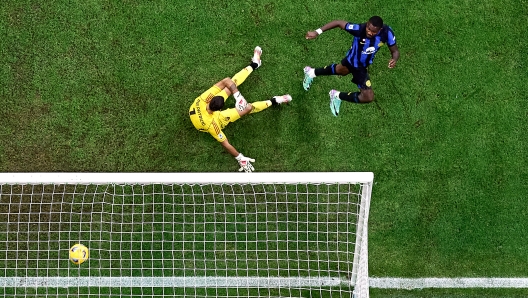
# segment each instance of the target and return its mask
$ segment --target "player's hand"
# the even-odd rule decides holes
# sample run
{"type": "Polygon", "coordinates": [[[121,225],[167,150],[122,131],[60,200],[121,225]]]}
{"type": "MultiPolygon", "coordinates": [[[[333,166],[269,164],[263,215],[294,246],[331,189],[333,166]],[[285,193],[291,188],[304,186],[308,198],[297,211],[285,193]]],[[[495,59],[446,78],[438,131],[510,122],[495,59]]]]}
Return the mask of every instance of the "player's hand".
{"type": "Polygon", "coordinates": [[[236,158],[240,166],[239,171],[252,172],[255,170],[251,162],[255,162],[255,159],[254,159],[247,157],[240,153],[236,158]]]}
{"type": "Polygon", "coordinates": [[[305,36],[306,39],[316,39],[314,38],[318,37],[319,34],[315,31],[308,31],[305,36]]]}
{"type": "Polygon", "coordinates": [[[246,99],[237,91],[233,95],[235,99],[235,105],[236,109],[240,111],[244,111],[246,108],[248,104],[246,99]]]}
{"type": "Polygon", "coordinates": [[[242,112],[243,111],[245,110],[248,104],[247,100],[242,96],[240,95],[236,100],[235,105],[236,109],[242,112]]]}
{"type": "Polygon", "coordinates": [[[388,66],[390,68],[394,68],[396,65],[396,60],[392,59],[390,59],[388,66]]]}

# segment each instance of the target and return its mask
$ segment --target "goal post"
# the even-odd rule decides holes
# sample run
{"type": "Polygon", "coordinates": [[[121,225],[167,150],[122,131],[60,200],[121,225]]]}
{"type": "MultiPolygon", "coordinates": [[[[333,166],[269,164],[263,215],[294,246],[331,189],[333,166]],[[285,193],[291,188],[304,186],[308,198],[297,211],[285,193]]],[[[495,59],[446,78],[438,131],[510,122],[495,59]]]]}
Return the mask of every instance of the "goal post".
{"type": "Polygon", "coordinates": [[[374,174],[369,172],[296,172],[289,173],[0,173],[0,269],[0,295],[4,297],[57,297],[291,297],[369,297],[368,268],[368,218],[374,174]],[[76,243],[84,244],[90,251],[89,259],[80,266],[68,262],[68,249],[76,243]]]}

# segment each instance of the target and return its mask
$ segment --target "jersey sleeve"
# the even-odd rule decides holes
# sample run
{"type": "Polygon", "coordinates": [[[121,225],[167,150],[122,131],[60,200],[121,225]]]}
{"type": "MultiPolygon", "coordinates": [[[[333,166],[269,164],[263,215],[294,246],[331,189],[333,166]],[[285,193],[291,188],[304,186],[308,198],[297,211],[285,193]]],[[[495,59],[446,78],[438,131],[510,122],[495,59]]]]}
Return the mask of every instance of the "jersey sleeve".
{"type": "Polygon", "coordinates": [[[218,142],[222,142],[226,140],[227,138],[223,132],[218,124],[213,120],[210,126],[209,127],[208,131],[218,142]]]}
{"type": "Polygon", "coordinates": [[[355,36],[359,36],[360,34],[360,26],[359,24],[347,23],[345,27],[345,31],[346,31],[351,34],[355,36]]]}
{"type": "Polygon", "coordinates": [[[201,100],[207,103],[215,96],[220,94],[222,90],[218,87],[215,85],[214,85],[199,96],[200,100],[201,100]]]}
{"type": "Polygon", "coordinates": [[[393,28],[388,27],[387,34],[387,45],[390,47],[395,45],[396,43],[396,38],[392,29],[393,28]]]}

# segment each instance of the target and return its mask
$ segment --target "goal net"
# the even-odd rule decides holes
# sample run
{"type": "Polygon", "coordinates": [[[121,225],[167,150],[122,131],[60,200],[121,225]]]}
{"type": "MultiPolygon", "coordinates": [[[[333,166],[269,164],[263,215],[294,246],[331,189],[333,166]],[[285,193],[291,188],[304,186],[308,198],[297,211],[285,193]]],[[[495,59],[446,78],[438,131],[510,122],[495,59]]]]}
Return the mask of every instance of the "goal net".
{"type": "Polygon", "coordinates": [[[373,178],[373,173],[330,172],[326,173],[22,173],[0,173],[0,297],[348,297],[368,297],[368,269],[367,226],[373,178]],[[69,248],[78,242],[89,248],[90,258],[80,266],[69,262],[69,248]]]}

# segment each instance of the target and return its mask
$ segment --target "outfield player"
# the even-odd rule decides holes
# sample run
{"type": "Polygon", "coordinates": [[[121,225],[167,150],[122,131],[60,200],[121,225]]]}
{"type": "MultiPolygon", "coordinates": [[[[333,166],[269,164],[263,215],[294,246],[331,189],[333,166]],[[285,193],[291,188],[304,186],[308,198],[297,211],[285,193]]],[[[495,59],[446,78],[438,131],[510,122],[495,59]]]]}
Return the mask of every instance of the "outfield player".
{"type": "Polygon", "coordinates": [[[314,78],[318,76],[331,75],[339,75],[344,76],[352,73],[352,82],[358,85],[360,92],[342,92],[335,90],[329,91],[330,101],[330,109],[334,116],[338,116],[341,103],[342,100],[355,103],[368,103],[373,101],[374,96],[368,71],[368,66],[373,62],[375,55],[384,44],[387,44],[392,56],[388,64],[388,68],[394,68],[400,56],[393,30],[388,26],[384,24],[382,18],[378,16],[373,16],[366,23],[358,24],[348,22],[340,20],[335,20],[314,31],[307,32],[306,39],[314,39],[323,32],[338,27],[353,35],[352,44],[345,57],[340,64],[333,64],[320,68],[304,67],[303,89],[308,90],[314,78]]]}
{"type": "Polygon", "coordinates": [[[259,112],[267,108],[272,105],[277,105],[290,102],[292,100],[291,95],[275,96],[269,100],[248,103],[240,93],[238,88],[254,70],[261,66],[261,56],[262,52],[261,48],[257,46],[254,51],[254,54],[251,60],[251,64],[240,71],[231,78],[226,78],[218,82],[195,99],[189,110],[189,116],[195,128],[201,131],[210,133],[238,162],[240,166],[239,171],[251,172],[255,170],[252,164],[255,160],[245,156],[232,146],[225,135],[222,130],[230,123],[234,122],[244,115],[259,112]],[[230,95],[233,95],[235,99],[235,108],[230,108],[222,111],[225,102],[230,95]]]}

